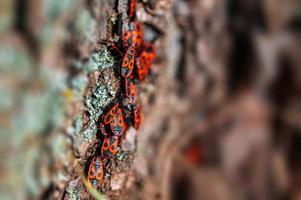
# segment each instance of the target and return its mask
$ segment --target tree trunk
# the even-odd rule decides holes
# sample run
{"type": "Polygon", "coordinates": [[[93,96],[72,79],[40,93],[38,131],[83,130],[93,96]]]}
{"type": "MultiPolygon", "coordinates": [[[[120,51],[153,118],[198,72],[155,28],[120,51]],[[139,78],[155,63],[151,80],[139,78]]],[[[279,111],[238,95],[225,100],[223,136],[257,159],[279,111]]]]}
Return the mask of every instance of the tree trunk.
{"type": "Polygon", "coordinates": [[[0,4],[0,66],[0,106],[1,118],[0,153],[3,158],[0,164],[0,198],[7,199],[211,199],[300,199],[300,161],[301,149],[299,96],[301,83],[300,74],[300,2],[293,0],[284,2],[268,0],[148,0],[136,1],[135,17],[129,17],[129,0],[3,0],[0,4]],[[140,129],[128,128],[115,157],[104,159],[104,182],[98,190],[93,189],[87,180],[87,174],[93,157],[100,154],[101,145],[104,139],[100,134],[100,123],[104,115],[115,101],[123,102],[123,80],[118,72],[122,58],[111,45],[121,40],[121,33],[129,29],[128,23],[132,20],[143,23],[143,39],[155,46],[156,58],[145,82],[135,81],[138,99],[142,107],[143,117],[140,129]]]}

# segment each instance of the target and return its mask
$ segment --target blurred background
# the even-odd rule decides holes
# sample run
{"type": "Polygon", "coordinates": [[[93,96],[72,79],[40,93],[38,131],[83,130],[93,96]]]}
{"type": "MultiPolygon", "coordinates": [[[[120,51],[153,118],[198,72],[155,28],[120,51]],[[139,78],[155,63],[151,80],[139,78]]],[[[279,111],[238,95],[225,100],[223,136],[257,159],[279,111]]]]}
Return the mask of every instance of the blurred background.
{"type": "MultiPolygon", "coordinates": [[[[100,192],[108,199],[156,199],[229,200],[240,199],[255,200],[276,199],[283,200],[290,199],[301,200],[301,21],[301,1],[294,0],[136,0],[136,20],[143,23],[144,38],[154,43],[156,50],[156,60],[146,81],[137,85],[138,95],[143,108],[144,118],[140,130],[129,129],[122,146],[124,153],[111,161],[106,173],[110,174],[100,192]]],[[[0,0],[0,199],[6,200],[15,199],[103,199],[92,194],[84,185],[87,166],[98,148],[97,129],[98,119],[110,103],[118,97],[120,78],[113,70],[118,60],[99,40],[116,41],[116,25],[120,18],[127,23],[128,0],[0,0]]]]}

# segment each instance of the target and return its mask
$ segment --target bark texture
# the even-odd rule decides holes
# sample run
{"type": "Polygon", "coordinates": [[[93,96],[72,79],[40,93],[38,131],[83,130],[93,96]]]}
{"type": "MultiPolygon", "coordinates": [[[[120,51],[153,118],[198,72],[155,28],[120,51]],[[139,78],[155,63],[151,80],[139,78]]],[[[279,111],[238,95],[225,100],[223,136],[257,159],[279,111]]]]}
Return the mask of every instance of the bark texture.
{"type": "Polygon", "coordinates": [[[296,0],[283,1],[275,0],[148,0],[136,1],[136,20],[143,23],[144,38],[155,43],[156,59],[145,83],[137,84],[138,98],[142,105],[144,118],[139,131],[129,128],[121,150],[115,159],[105,161],[106,172],[104,185],[99,194],[87,186],[85,177],[92,158],[99,150],[100,146],[97,136],[98,118],[117,97],[120,90],[120,77],[114,71],[119,61],[101,41],[118,41],[118,22],[120,18],[124,22],[123,29],[127,29],[128,15],[128,0],[2,0],[0,4],[0,123],[1,127],[0,144],[0,199],[103,199],[171,199],[301,199],[301,154],[300,111],[301,65],[300,44],[301,4],[296,0]]]}

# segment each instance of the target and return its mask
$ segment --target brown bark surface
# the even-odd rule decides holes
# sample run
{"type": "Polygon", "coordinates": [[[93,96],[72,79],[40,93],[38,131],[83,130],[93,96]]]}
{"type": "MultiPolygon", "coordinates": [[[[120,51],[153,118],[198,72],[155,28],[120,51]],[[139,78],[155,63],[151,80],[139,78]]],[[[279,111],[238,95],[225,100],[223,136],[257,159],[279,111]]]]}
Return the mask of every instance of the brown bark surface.
{"type": "MultiPolygon", "coordinates": [[[[121,145],[122,149],[115,158],[105,160],[105,178],[103,186],[99,191],[106,199],[203,199],[207,200],[232,199],[301,199],[301,166],[300,103],[301,73],[300,38],[301,6],[299,1],[251,0],[136,0],[136,20],[143,23],[144,39],[153,42],[156,52],[156,59],[152,66],[150,74],[144,83],[136,83],[139,101],[143,111],[143,121],[139,129],[129,128],[121,145]]],[[[119,66],[118,55],[111,55],[103,41],[108,42],[119,40],[118,23],[123,22],[122,30],[127,30],[128,17],[128,0],[85,0],[81,1],[21,0],[4,0],[0,5],[0,57],[0,114],[0,124],[3,129],[0,136],[0,198],[9,199],[103,199],[90,189],[85,177],[92,157],[99,153],[100,145],[98,126],[99,118],[112,102],[119,98],[121,78],[113,69],[119,66]]]]}

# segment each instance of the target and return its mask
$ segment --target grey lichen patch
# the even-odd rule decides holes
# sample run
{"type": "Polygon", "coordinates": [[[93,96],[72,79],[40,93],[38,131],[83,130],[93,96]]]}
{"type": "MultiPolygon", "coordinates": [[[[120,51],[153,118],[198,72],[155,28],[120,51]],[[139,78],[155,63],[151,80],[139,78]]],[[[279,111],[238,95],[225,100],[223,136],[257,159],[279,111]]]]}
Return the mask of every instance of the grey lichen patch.
{"type": "Polygon", "coordinates": [[[67,132],[71,135],[74,135],[79,134],[83,126],[83,122],[81,116],[77,115],[78,116],[75,116],[73,120],[73,124],[72,126],[67,128],[67,132]]]}
{"type": "Polygon", "coordinates": [[[70,39],[70,33],[67,29],[66,27],[61,27],[59,31],[58,31],[54,25],[56,22],[65,20],[67,15],[68,16],[73,16],[76,14],[75,11],[77,7],[81,4],[81,0],[43,0],[45,1],[41,1],[41,6],[42,12],[41,12],[43,19],[43,23],[39,28],[37,32],[37,37],[41,43],[43,47],[47,48],[53,40],[53,39],[62,41],[62,42],[66,41],[70,39]]]}
{"type": "Polygon", "coordinates": [[[91,117],[92,115],[95,119],[96,118],[101,114],[102,114],[102,109],[106,107],[116,96],[119,85],[119,81],[117,77],[114,74],[114,73],[113,69],[106,69],[104,70],[103,70],[99,79],[99,80],[90,96],[87,97],[86,102],[87,107],[90,114],[91,117]]]}
{"type": "Polygon", "coordinates": [[[14,94],[13,96],[12,92],[5,88],[1,88],[1,85],[0,87],[0,112],[3,111],[8,111],[13,108],[13,104],[14,94]]]}
{"type": "Polygon", "coordinates": [[[86,75],[81,73],[72,78],[70,82],[70,86],[72,90],[73,98],[75,100],[80,100],[83,94],[84,89],[86,86],[88,82],[88,79],[86,75]]]}
{"type": "MultiPolygon", "coordinates": [[[[8,54],[2,54],[0,57],[7,58],[2,66],[7,67],[11,66],[10,71],[7,75],[5,73],[9,69],[3,68],[2,75],[5,75],[11,79],[23,77],[27,84],[26,88],[22,87],[15,87],[13,91],[13,96],[8,97],[5,101],[10,100],[10,107],[18,109],[11,109],[10,112],[9,126],[4,135],[7,137],[1,137],[0,146],[6,148],[10,148],[10,157],[18,159],[12,159],[5,167],[5,179],[10,181],[5,190],[8,193],[14,195],[15,199],[20,199],[24,198],[24,194],[36,195],[41,192],[42,188],[48,187],[54,174],[59,172],[60,168],[56,167],[49,171],[49,165],[54,166],[60,166],[67,158],[65,151],[66,139],[58,130],[62,128],[65,116],[65,103],[62,94],[62,90],[66,87],[66,80],[64,75],[60,72],[47,68],[47,70],[41,66],[35,72],[34,76],[31,75],[31,66],[27,63],[22,61],[30,60],[24,54],[16,55],[10,55],[14,52],[20,52],[12,47],[7,49],[8,54]],[[20,162],[25,164],[20,168],[20,162]],[[14,66],[19,64],[21,66],[14,66]]],[[[6,83],[5,88],[11,85],[6,83]]],[[[6,95],[10,93],[2,93],[6,95]]]]}
{"type": "Polygon", "coordinates": [[[63,122],[65,111],[64,97],[61,94],[61,89],[64,85],[64,78],[61,79],[57,76],[53,76],[57,79],[52,78],[53,81],[50,81],[51,77],[47,77],[47,73],[51,74],[55,74],[55,72],[50,73],[44,71],[40,78],[45,82],[43,84],[48,86],[47,90],[44,90],[39,93],[31,93],[22,95],[22,92],[19,97],[22,101],[23,109],[22,113],[15,116],[14,120],[15,126],[14,128],[17,129],[14,133],[20,133],[20,135],[25,136],[24,132],[27,133],[41,134],[45,131],[51,131],[46,127],[53,127],[53,129],[61,126],[63,122]],[[39,123],[36,122],[39,121],[39,123]]]}
{"type": "Polygon", "coordinates": [[[53,22],[59,18],[61,16],[65,14],[69,11],[71,11],[74,7],[80,3],[80,1],[78,0],[44,0],[43,3],[43,8],[42,8],[44,12],[43,12],[45,16],[48,21],[53,22]]]}
{"type": "Polygon", "coordinates": [[[83,90],[87,83],[87,77],[85,75],[81,74],[78,75],[74,77],[73,78],[71,81],[71,85],[72,89],[73,89],[80,92],[81,91],[83,90]]]}
{"type": "Polygon", "coordinates": [[[107,68],[111,68],[114,66],[115,62],[115,60],[111,53],[109,52],[107,48],[102,48],[101,50],[93,53],[83,67],[85,72],[89,73],[95,70],[102,70],[107,68]]]}
{"type": "Polygon", "coordinates": [[[25,52],[20,49],[7,45],[1,45],[0,48],[0,70],[1,74],[5,73],[12,73],[17,74],[22,78],[28,78],[28,75],[31,71],[31,61],[29,57],[25,52]]]}
{"type": "Polygon", "coordinates": [[[97,85],[94,91],[91,95],[87,97],[86,104],[88,108],[88,113],[89,111],[90,115],[96,118],[100,115],[102,114],[102,109],[109,104],[111,100],[110,96],[110,92],[108,87],[103,85],[97,84],[97,85]]]}
{"type": "Polygon", "coordinates": [[[115,98],[119,87],[119,82],[118,78],[114,75],[114,68],[115,60],[114,58],[108,49],[104,47],[100,50],[96,52],[92,53],[88,60],[78,69],[81,69],[83,73],[81,73],[72,78],[70,82],[70,86],[75,97],[80,97],[88,83],[88,88],[91,88],[85,98],[85,103],[87,114],[84,118],[88,120],[83,119],[82,124],[86,124],[83,126],[85,127],[77,128],[75,118],[73,122],[73,126],[68,128],[68,132],[72,135],[81,132],[81,137],[88,141],[92,139],[97,132],[97,121],[99,117],[102,113],[104,108],[115,98]]]}
{"type": "Polygon", "coordinates": [[[98,118],[102,115],[104,107],[105,108],[106,107],[116,98],[117,92],[119,88],[119,79],[115,76],[114,71],[112,68],[105,68],[105,69],[101,71],[99,78],[98,76],[98,81],[90,94],[86,97],[86,101],[85,101],[87,109],[88,114],[89,122],[88,124],[83,132],[83,137],[86,139],[90,139],[96,134],[97,130],[97,125],[96,125],[98,118]]]}
{"type": "Polygon", "coordinates": [[[81,129],[83,124],[82,120],[80,116],[76,116],[74,120],[74,126],[75,132],[76,134],[80,132],[81,129]]]}
{"type": "Polygon", "coordinates": [[[84,139],[87,140],[91,140],[93,137],[97,132],[97,126],[95,120],[90,120],[90,123],[89,121],[87,128],[83,131],[83,135],[82,133],[84,139]]]}
{"type": "Polygon", "coordinates": [[[102,107],[107,104],[108,100],[107,90],[106,90],[105,86],[98,86],[92,94],[93,95],[88,96],[86,100],[86,104],[88,109],[88,111],[91,117],[95,117],[96,119],[101,113],[102,115],[102,107]]]}
{"type": "MultiPolygon", "coordinates": [[[[103,48],[99,51],[95,52],[90,56],[88,60],[82,67],[84,74],[80,74],[75,77],[71,80],[71,87],[76,95],[74,96],[80,96],[81,93],[86,85],[87,85],[88,79],[85,73],[89,73],[95,72],[91,79],[95,79],[96,84],[93,88],[93,91],[89,93],[86,98],[85,103],[87,110],[89,114],[89,121],[82,133],[83,139],[89,140],[93,138],[97,131],[96,122],[98,118],[102,113],[102,109],[106,107],[112,100],[116,95],[116,90],[113,86],[117,79],[114,77],[113,67],[115,62],[114,58],[108,50],[107,48],[103,48]],[[98,80],[99,72],[100,70],[104,76],[98,80]],[[106,73],[107,69],[111,71],[111,73],[106,73]]],[[[78,133],[75,126],[75,121],[74,123],[74,127],[69,128],[70,133],[78,133]]]]}
{"type": "Polygon", "coordinates": [[[83,9],[83,10],[79,12],[72,27],[76,35],[77,37],[78,35],[79,40],[82,40],[95,41],[97,36],[96,31],[96,27],[97,25],[95,19],[94,20],[89,10],[85,9],[83,9]]]}
{"type": "Polygon", "coordinates": [[[53,136],[51,139],[51,148],[53,155],[55,155],[61,158],[61,159],[65,159],[65,155],[67,151],[67,149],[66,138],[61,134],[57,133],[57,135],[53,136]]]}
{"type": "Polygon", "coordinates": [[[63,133],[59,132],[55,132],[55,133],[51,138],[49,141],[50,142],[49,147],[51,151],[51,158],[47,158],[53,162],[52,165],[58,167],[56,168],[60,168],[60,170],[55,171],[54,176],[53,174],[52,179],[57,181],[58,182],[63,182],[67,180],[64,167],[66,167],[67,168],[70,164],[70,159],[71,152],[68,145],[68,139],[63,133]]]}
{"type": "Polygon", "coordinates": [[[77,188],[76,189],[76,185],[72,184],[72,181],[66,189],[67,195],[69,200],[78,200],[80,199],[79,194],[79,192],[77,188]]]}

